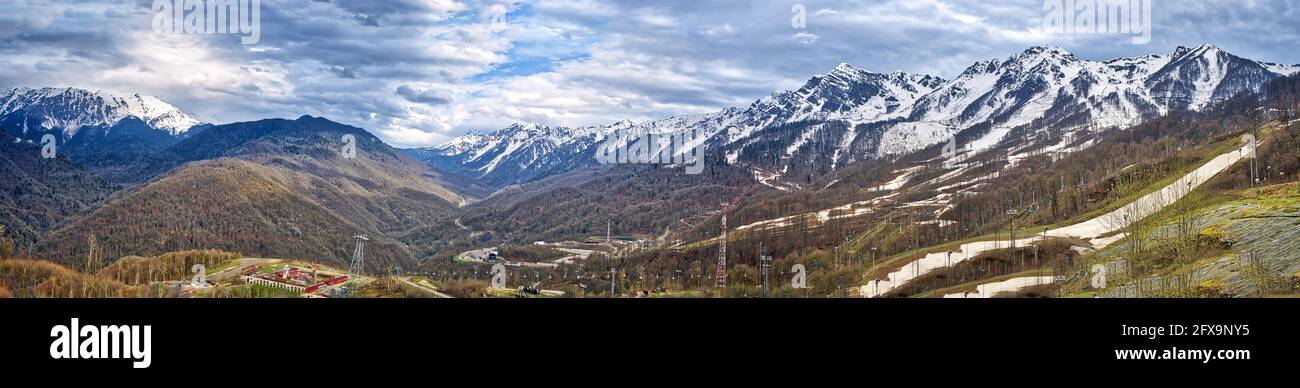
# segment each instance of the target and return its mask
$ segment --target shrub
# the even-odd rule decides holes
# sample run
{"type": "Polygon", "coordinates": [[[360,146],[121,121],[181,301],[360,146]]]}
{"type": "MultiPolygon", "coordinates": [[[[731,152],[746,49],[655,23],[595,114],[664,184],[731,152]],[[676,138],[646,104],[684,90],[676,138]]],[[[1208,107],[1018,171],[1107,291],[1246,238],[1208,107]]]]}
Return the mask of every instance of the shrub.
{"type": "Polygon", "coordinates": [[[1197,245],[1201,247],[1215,249],[1227,249],[1231,247],[1231,243],[1226,240],[1226,232],[1217,228],[1210,227],[1201,230],[1197,237],[1197,245]]]}
{"type": "Polygon", "coordinates": [[[120,281],[125,283],[138,285],[153,281],[178,280],[190,279],[193,275],[191,271],[192,265],[201,264],[210,269],[233,260],[240,259],[242,255],[216,250],[190,250],[186,251],[168,253],[153,257],[128,256],[116,261],[99,272],[100,276],[120,281]]]}
{"type": "Polygon", "coordinates": [[[137,296],[136,290],[119,282],[87,275],[51,262],[36,260],[7,260],[0,263],[0,282],[11,296],[24,297],[53,298],[118,297],[128,297],[137,296]]]}
{"type": "Polygon", "coordinates": [[[445,292],[453,297],[462,298],[475,298],[482,297],[489,285],[486,281],[478,280],[456,280],[447,283],[445,292]]]}

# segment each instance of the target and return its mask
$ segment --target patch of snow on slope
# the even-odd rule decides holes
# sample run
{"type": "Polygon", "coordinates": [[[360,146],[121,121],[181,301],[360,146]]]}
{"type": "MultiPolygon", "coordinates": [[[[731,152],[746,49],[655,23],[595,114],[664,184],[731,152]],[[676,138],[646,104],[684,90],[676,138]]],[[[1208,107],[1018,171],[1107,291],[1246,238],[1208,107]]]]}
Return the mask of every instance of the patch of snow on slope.
{"type": "Polygon", "coordinates": [[[1036,286],[1047,284],[1051,284],[1055,282],[1054,276],[1032,276],[1030,277],[1019,277],[998,282],[981,284],[976,287],[977,291],[973,293],[966,292],[949,294],[942,296],[945,298],[991,298],[1000,293],[1009,292],[1015,292],[1027,287],[1036,286]]]}
{"type": "MultiPolygon", "coordinates": [[[[1106,237],[1100,237],[1125,227],[1122,216],[1127,213],[1133,221],[1142,219],[1177,201],[1190,189],[1194,189],[1247,155],[1247,147],[1242,148],[1220,155],[1171,184],[1144,196],[1129,205],[1093,219],[1065,227],[1047,231],[1040,235],[1015,240],[1014,246],[1023,246],[1041,240],[1041,236],[1074,238],[1091,241],[1093,247],[1100,248],[1122,239],[1121,233],[1106,237]]],[[[974,242],[960,245],[958,250],[928,253],[924,258],[914,261],[887,275],[886,279],[870,281],[859,288],[863,296],[874,297],[887,293],[922,275],[965,261],[987,251],[1012,247],[1011,242],[1006,240],[974,242]]]]}
{"type": "Polygon", "coordinates": [[[492,173],[500,162],[515,151],[522,147],[526,143],[521,141],[511,141],[505,150],[494,157],[493,160],[479,170],[484,174],[492,173]]]}
{"type": "Polygon", "coordinates": [[[904,122],[892,126],[886,129],[881,139],[877,153],[877,157],[882,157],[910,152],[942,142],[955,133],[954,129],[947,125],[930,122],[904,122]]]}
{"type": "Polygon", "coordinates": [[[784,155],[786,157],[790,157],[810,139],[822,128],[822,125],[815,125],[804,130],[799,137],[786,148],[784,155]]]}
{"type": "Polygon", "coordinates": [[[1226,70],[1225,65],[1221,59],[1221,52],[1216,48],[1212,46],[1207,46],[1200,49],[1206,51],[1201,58],[1206,58],[1201,64],[1205,71],[1196,79],[1192,81],[1195,86],[1195,91],[1192,100],[1192,105],[1193,109],[1198,109],[1207,105],[1212,102],[1214,92],[1226,77],[1226,70]]]}
{"type": "Polygon", "coordinates": [[[1289,65],[1269,63],[1262,63],[1268,70],[1278,74],[1287,75],[1292,75],[1300,71],[1300,64],[1296,65],[1289,65]]]}
{"type": "MultiPolygon", "coordinates": [[[[872,280],[859,288],[859,294],[868,297],[875,297],[892,291],[916,278],[937,270],[949,267],[977,256],[987,251],[1008,248],[1012,245],[1009,241],[996,240],[994,241],[982,241],[963,244],[956,250],[930,253],[924,257],[906,264],[900,268],[886,275],[886,279],[878,279],[872,280]]],[[[1022,246],[1034,242],[1036,238],[1016,239],[1015,246],[1022,246]]]]}
{"type": "Polygon", "coordinates": [[[797,214],[789,216],[755,222],[738,227],[738,231],[756,228],[783,227],[792,225],[799,217],[806,218],[810,217],[817,223],[809,226],[814,227],[831,220],[850,218],[872,213],[881,203],[897,195],[897,193],[894,193],[865,201],[860,201],[814,212],[797,214]]]}
{"type": "Polygon", "coordinates": [[[856,136],[856,128],[858,123],[854,122],[850,122],[847,130],[841,139],[840,143],[837,146],[832,156],[831,170],[836,170],[839,166],[839,162],[846,151],[850,150],[852,142],[856,136]]]}
{"type": "Polygon", "coordinates": [[[970,143],[969,147],[976,151],[986,150],[994,147],[1011,131],[1012,127],[999,125],[993,127],[982,137],[970,143]]]}
{"type": "Polygon", "coordinates": [[[909,182],[913,174],[922,167],[921,166],[903,169],[895,172],[900,172],[900,175],[894,179],[880,186],[873,188],[872,191],[892,191],[900,189],[904,185],[909,182]]]}

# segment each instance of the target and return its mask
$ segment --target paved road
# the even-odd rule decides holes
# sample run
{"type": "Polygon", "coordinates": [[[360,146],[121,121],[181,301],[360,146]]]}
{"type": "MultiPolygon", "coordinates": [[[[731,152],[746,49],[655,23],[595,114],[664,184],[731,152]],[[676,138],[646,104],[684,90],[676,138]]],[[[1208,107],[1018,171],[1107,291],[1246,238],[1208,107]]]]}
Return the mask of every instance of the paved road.
{"type": "MultiPolygon", "coordinates": [[[[584,259],[594,251],[572,249],[558,249],[573,254],[568,256],[548,262],[531,262],[511,261],[502,257],[498,257],[498,263],[514,266],[533,267],[556,267],[560,264],[570,263],[572,259],[579,258],[584,259]]],[[[477,262],[487,264],[495,264],[487,261],[489,253],[498,248],[490,247],[463,252],[458,256],[463,260],[477,262]]]]}
{"type": "Polygon", "coordinates": [[[413,282],[408,278],[403,277],[397,279],[404,283],[422,290],[425,290],[432,293],[439,298],[454,298],[449,295],[439,291],[433,288],[425,286],[415,282],[413,282]]]}
{"type": "Polygon", "coordinates": [[[488,263],[487,259],[490,252],[497,249],[496,247],[488,247],[490,248],[485,248],[467,251],[460,254],[460,258],[463,260],[476,261],[484,263],[488,263]]]}
{"type": "Polygon", "coordinates": [[[554,260],[551,262],[558,264],[573,264],[575,259],[585,260],[596,251],[589,250],[576,249],[568,248],[554,248],[556,249],[570,254],[571,255],[554,260]]]}
{"type": "Polygon", "coordinates": [[[207,278],[210,280],[219,281],[230,281],[236,275],[246,268],[256,265],[270,262],[274,259],[256,258],[241,258],[236,266],[219,271],[215,273],[207,274],[207,278]]]}

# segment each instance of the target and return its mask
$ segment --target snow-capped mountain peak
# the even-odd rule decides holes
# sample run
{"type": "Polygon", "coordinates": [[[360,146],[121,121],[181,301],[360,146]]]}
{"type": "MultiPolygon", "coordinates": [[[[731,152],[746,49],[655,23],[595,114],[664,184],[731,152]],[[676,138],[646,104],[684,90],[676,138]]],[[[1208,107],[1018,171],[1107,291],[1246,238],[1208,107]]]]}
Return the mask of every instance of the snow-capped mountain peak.
{"type": "Polygon", "coordinates": [[[111,127],[126,117],[136,117],[155,129],[166,131],[174,136],[180,135],[192,127],[202,123],[175,107],[155,97],[136,94],[127,94],[98,90],[94,91],[74,88],[33,88],[15,87],[0,92],[0,121],[8,127],[15,127],[20,132],[60,129],[65,139],[75,136],[81,128],[94,126],[111,127]]]}
{"type": "Polygon", "coordinates": [[[1058,46],[1052,45],[1036,45],[1038,46],[1033,46],[1023,51],[1020,55],[1025,56],[1035,55],[1042,56],[1067,57],[1073,57],[1072,53],[1058,46]]]}
{"type": "Polygon", "coordinates": [[[842,62],[830,73],[814,77],[798,90],[786,92],[778,92],[756,102],[743,114],[763,116],[769,116],[763,122],[768,125],[810,120],[843,119],[851,121],[863,122],[875,120],[890,116],[901,116],[915,99],[931,91],[943,81],[937,77],[902,73],[884,74],[870,72],[842,62]]]}
{"type": "Polygon", "coordinates": [[[1036,46],[1008,56],[976,62],[952,80],[902,72],[874,73],[844,62],[827,72],[814,76],[798,89],[775,92],[744,107],[726,108],[714,113],[681,116],[638,123],[624,122],[579,131],[566,128],[515,127],[504,129],[512,134],[529,132],[530,138],[507,142],[492,136],[458,139],[441,146],[443,154],[486,175],[509,176],[515,167],[506,168],[499,155],[555,149],[554,153],[529,157],[550,164],[541,167],[516,160],[530,174],[496,180],[514,183],[537,176],[534,172],[581,164],[549,157],[556,152],[575,155],[605,134],[619,129],[642,133],[690,130],[704,133],[712,147],[722,147],[727,161],[785,172],[793,169],[814,174],[862,160],[911,153],[978,126],[980,131],[966,137],[961,147],[978,151],[1002,144],[1015,129],[1070,132],[1127,127],[1172,110],[1196,110],[1243,92],[1256,91],[1271,79],[1300,72],[1300,65],[1281,65],[1239,58],[1212,44],[1177,48],[1174,52],[1100,61],[1085,59],[1057,46],[1036,46]]]}
{"type": "Polygon", "coordinates": [[[1289,66],[1265,64],[1236,57],[1213,45],[1208,44],[1192,48],[1180,47],[1170,54],[1123,58],[1102,62],[1081,59],[1066,50],[1053,46],[1035,46],[1003,60],[994,59],[978,62],[964,71],[962,75],[918,101],[910,118],[915,121],[948,125],[954,133],[977,124],[990,123],[994,128],[994,135],[983,144],[993,145],[1012,128],[1036,122],[1047,127],[1055,125],[1051,120],[1077,120],[1073,113],[1084,110],[1089,115],[1086,123],[1094,128],[1133,125],[1144,116],[1162,113],[1171,109],[1198,109],[1241,92],[1257,88],[1269,79],[1288,74],[1289,66]],[[1048,122],[1037,121],[1046,118],[1048,122]]]}
{"type": "Polygon", "coordinates": [[[864,70],[858,68],[848,63],[841,63],[835,67],[832,72],[827,74],[847,74],[852,75],[864,72],[864,70]]]}
{"type": "Polygon", "coordinates": [[[1185,56],[1189,54],[1195,55],[1212,54],[1216,54],[1222,52],[1215,44],[1205,44],[1195,47],[1178,46],[1172,54],[1176,57],[1185,56]]]}

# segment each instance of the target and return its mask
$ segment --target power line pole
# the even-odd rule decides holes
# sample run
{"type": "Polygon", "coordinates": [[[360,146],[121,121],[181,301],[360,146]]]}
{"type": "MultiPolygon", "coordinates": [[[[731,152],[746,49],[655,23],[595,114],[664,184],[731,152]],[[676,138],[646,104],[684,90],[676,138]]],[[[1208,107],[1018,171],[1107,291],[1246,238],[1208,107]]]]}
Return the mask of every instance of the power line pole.
{"type": "Polygon", "coordinates": [[[716,287],[721,289],[726,287],[726,267],[727,227],[727,218],[729,209],[728,204],[723,203],[722,208],[723,212],[721,222],[721,228],[722,228],[719,246],[720,246],[719,256],[716,275],[716,287]]]}
{"type": "Polygon", "coordinates": [[[759,254],[759,261],[762,279],[762,293],[763,297],[767,297],[769,292],[769,275],[772,257],[765,255],[765,244],[760,241],[759,254]]]}
{"type": "Polygon", "coordinates": [[[364,266],[364,242],[369,240],[364,234],[359,234],[352,237],[356,240],[356,245],[350,267],[350,272],[358,275],[363,274],[364,266]]]}
{"type": "Polygon", "coordinates": [[[1019,255],[1015,249],[1016,247],[1016,242],[1014,233],[1015,231],[1015,222],[1017,218],[1031,215],[1037,211],[1037,202],[1035,201],[1028,207],[1022,211],[1014,208],[1007,210],[1006,214],[1009,216],[1011,225],[1011,236],[1010,240],[1011,250],[1011,254],[1021,259],[1021,264],[1023,267],[1023,256],[1019,255]]]}
{"type": "Polygon", "coordinates": [[[611,276],[610,291],[611,297],[615,297],[616,293],[617,273],[617,269],[612,266],[610,270],[611,276]]]}

